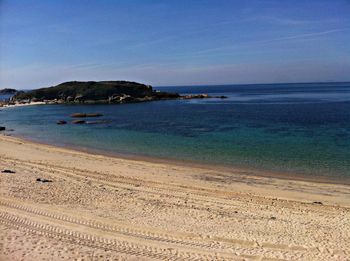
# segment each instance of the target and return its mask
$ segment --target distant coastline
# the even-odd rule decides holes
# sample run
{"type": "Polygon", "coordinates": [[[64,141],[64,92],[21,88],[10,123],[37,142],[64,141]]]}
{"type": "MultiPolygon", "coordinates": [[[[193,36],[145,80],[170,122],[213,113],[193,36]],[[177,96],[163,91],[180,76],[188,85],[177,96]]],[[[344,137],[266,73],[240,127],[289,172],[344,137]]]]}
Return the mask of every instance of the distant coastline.
{"type": "MultiPolygon", "coordinates": [[[[28,91],[18,91],[10,89],[5,89],[7,94],[10,90],[13,95],[9,101],[3,102],[0,106],[7,107],[16,106],[46,104],[116,104],[129,103],[146,102],[159,100],[180,99],[195,99],[214,98],[206,94],[188,95],[180,95],[179,93],[175,93],[153,90],[152,86],[128,81],[103,81],[97,82],[93,81],[85,82],[73,81],[71,82],[67,82],[51,87],[36,89],[28,91]]],[[[215,97],[216,98],[226,98],[225,96],[215,97]]]]}

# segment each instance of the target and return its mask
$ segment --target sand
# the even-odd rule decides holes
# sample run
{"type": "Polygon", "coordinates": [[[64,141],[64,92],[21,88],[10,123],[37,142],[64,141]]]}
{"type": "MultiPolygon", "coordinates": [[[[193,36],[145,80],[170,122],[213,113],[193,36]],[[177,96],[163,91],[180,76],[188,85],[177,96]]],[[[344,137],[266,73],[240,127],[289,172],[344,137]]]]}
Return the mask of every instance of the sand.
{"type": "Polygon", "coordinates": [[[17,173],[0,173],[0,260],[197,260],[350,260],[350,186],[344,185],[255,176],[254,172],[238,170],[216,170],[212,168],[185,166],[169,163],[158,163],[96,155],[35,143],[0,134],[0,170],[9,169],[17,173]],[[38,178],[48,180],[53,182],[40,182],[38,178]]]}
{"type": "Polygon", "coordinates": [[[39,105],[44,105],[48,103],[45,102],[30,102],[26,103],[21,103],[9,104],[5,104],[2,106],[0,106],[1,109],[11,108],[20,107],[28,106],[39,105]]]}

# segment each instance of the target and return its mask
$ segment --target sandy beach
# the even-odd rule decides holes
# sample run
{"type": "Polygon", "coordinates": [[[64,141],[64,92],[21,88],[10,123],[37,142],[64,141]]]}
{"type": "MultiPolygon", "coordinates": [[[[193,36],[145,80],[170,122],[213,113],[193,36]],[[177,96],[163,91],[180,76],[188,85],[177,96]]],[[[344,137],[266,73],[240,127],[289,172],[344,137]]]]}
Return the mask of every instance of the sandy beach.
{"type": "Polygon", "coordinates": [[[252,172],[237,170],[225,171],[167,163],[157,163],[97,155],[35,143],[8,136],[0,135],[0,170],[10,170],[16,173],[0,173],[0,260],[203,260],[350,260],[350,185],[333,184],[255,176],[252,172]]]}
{"type": "Polygon", "coordinates": [[[48,103],[45,102],[32,102],[28,103],[24,103],[20,104],[22,103],[10,104],[5,104],[1,106],[0,107],[1,109],[12,108],[20,107],[29,106],[40,105],[44,105],[48,103]]]}

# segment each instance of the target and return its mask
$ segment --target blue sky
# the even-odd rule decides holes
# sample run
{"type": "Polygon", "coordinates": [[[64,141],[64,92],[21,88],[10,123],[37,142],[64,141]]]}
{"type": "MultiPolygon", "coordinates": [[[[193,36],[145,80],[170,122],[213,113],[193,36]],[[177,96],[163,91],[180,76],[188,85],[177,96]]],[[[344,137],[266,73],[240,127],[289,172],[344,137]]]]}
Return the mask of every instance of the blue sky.
{"type": "Polygon", "coordinates": [[[100,0],[93,1],[63,0],[59,1],[7,0],[0,0],[0,87],[33,88],[54,85],[64,81],[75,80],[132,80],[154,85],[186,85],[244,83],[302,82],[317,81],[350,81],[350,0],[334,0],[252,1],[196,0],[142,1],[124,0],[114,1],[100,0]]]}

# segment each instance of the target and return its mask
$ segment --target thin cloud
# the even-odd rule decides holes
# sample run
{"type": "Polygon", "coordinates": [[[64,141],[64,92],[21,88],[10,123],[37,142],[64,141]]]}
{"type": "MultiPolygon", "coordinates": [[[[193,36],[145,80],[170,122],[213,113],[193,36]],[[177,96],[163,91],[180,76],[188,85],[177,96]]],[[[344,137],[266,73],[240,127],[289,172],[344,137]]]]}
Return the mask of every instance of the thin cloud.
{"type": "MultiPolygon", "coordinates": [[[[229,20],[224,20],[212,23],[204,27],[198,28],[194,28],[190,29],[188,28],[185,30],[178,30],[166,31],[167,34],[170,34],[170,36],[166,36],[154,35],[152,40],[133,43],[131,43],[127,46],[122,49],[126,50],[130,50],[135,49],[142,47],[154,45],[175,40],[179,40],[187,38],[187,37],[199,35],[199,34],[209,32],[218,27],[226,25],[237,24],[251,21],[247,18],[235,18],[237,19],[229,20]]],[[[110,42],[106,41],[101,44],[105,43],[111,44],[114,42],[110,42]]]]}
{"type": "Polygon", "coordinates": [[[348,30],[348,28],[343,28],[341,29],[337,29],[320,32],[310,33],[306,34],[294,35],[296,36],[283,37],[269,40],[268,42],[273,41],[279,41],[295,39],[306,38],[308,38],[316,36],[331,34],[333,33],[340,32],[348,30]]]}
{"type": "Polygon", "coordinates": [[[300,39],[308,39],[320,36],[345,31],[350,29],[348,28],[344,28],[340,29],[335,29],[326,31],[310,33],[306,34],[301,34],[270,39],[247,42],[238,44],[234,44],[226,46],[219,47],[202,50],[195,52],[195,54],[204,54],[209,53],[226,50],[230,50],[235,48],[240,47],[247,45],[252,45],[276,42],[277,41],[282,41],[300,39]]]}
{"type": "Polygon", "coordinates": [[[273,16],[256,16],[251,19],[256,21],[258,21],[256,20],[274,23],[277,23],[283,25],[299,25],[318,24],[327,24],[341,22],[346,21],[343,19],[336,19],[316,20],[311,20],[299,19],[283,17],[273,16]]]}

